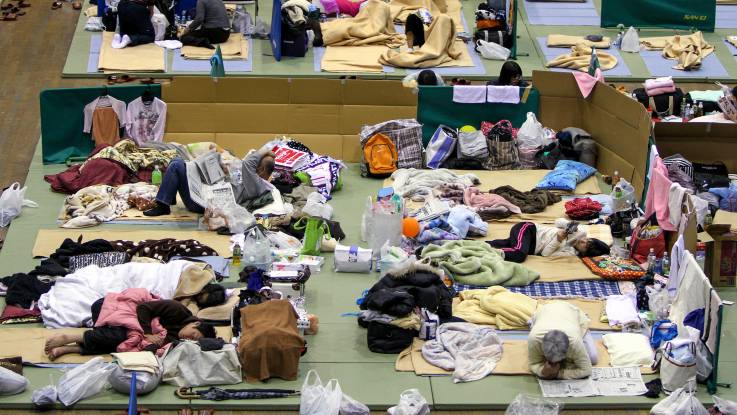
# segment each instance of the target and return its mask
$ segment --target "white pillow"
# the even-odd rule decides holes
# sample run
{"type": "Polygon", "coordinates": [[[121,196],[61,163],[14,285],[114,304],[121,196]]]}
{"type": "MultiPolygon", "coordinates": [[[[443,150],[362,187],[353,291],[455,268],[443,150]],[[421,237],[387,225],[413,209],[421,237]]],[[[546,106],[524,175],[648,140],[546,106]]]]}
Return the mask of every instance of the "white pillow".
{"type": "Polygon", "coordinates": [[[28,380],[23,376],[3,367],[0,367],[0,395],[13,395],[21,393],[25,390],[28,384],[28,380]]]}
{"type": "Polygon", "coordinates": [[[638,366],[649,366],[653,360],[653,352],[647,336],[635,333],[612,333],[603,336],[603,342],[610,355],[611,361],[611,366],[615,367],[638,366]]]}

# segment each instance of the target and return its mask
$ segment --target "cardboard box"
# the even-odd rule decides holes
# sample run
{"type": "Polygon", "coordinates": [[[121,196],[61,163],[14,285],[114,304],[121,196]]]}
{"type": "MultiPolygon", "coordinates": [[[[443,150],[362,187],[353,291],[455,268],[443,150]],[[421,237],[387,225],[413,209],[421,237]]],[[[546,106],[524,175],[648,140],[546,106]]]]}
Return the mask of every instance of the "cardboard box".
{"type": "Polygon", "coordinates": [[[718,210],[714,216],[713,225],[720,225],[719,232],[715,226],[707,228],[708,237],[702,238],[702,242],[707,242],[706,272],[714,287],[733,287],[737,285],[737,213],[729,212],[718,210]],[[730,232],[724,233],[725,225],[729,225],[730,232]]]}
{"type": "Polygon", "coordinates": [[[737,124],[707,123],[655,123],[653,131],[655,142],[662,158],[679,153],[689,161],[709,163],[716,161],[723,161],[730,172],[737,172],[737,124]]]}

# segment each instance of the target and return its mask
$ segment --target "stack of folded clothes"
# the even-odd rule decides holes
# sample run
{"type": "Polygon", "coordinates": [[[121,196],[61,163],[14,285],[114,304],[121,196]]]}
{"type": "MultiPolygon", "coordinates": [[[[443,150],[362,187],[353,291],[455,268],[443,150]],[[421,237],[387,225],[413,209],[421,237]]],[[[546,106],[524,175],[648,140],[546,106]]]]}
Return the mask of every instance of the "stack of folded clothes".
{"type": "Polygon", "coordinates": [[[672,77],[660,77],[662,78],[651,79],[645,80],[645,89],[648,96],[656,96],[670,93],[674,93],[676,91],[676,87],[672,77]]]}

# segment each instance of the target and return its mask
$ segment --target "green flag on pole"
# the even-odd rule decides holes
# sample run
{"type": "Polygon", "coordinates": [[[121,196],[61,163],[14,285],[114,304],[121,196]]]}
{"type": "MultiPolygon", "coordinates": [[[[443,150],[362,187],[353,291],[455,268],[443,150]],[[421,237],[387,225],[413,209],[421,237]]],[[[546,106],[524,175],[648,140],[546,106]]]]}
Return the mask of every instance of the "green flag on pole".
{"type": "Polygon", "coordinates": [[[210,73],[211,77],[217,80],[217,78],[221,78],[225,77],[225,73],[222,55],[220,46],[218,45],[213,55],[210,59],[211,69],[210,73]]]}

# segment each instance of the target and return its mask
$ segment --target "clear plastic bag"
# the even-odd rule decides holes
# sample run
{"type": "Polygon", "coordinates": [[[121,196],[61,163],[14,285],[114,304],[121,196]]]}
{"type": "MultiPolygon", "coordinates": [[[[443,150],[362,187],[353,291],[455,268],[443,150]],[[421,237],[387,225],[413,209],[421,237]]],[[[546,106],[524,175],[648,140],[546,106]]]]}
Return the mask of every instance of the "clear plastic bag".
{"type": "Polygon", "coordinates": [[[714,406],[724,415],[737,415],[737,403],[724,399],[720,398],[714,394],[712,397],[714,401],[714,406]]]}
{"type": "Polygon", "coordinates": [[[493,42],[487,42],[479,38],[476,42],[476,50],[480,53],[483,58],[491,60],[507,60],[512,52],[503,46],[493,42]]]}
{"type": "Polygon", "coordinates": [[[86,363],[78,366],[67,372],[60,379],[57,388],[59,401],[66,406],[70,406],[83,399],[93,396],[109,386],[108,378],[116,366],[110,363],[106,363],[103,358],[98,356],[92,359],[86,363]]]}
{"type": "Polygon", "coordinates": [[[525,394],[518,394],[510,404],[505,412],[505,415],[558,415],[562,409],[563,405],[557,402],[525,394]]]}
{"type": "Polygon", "coordinates": [[[640,49],[640,44],[639,35],[636,29],[631,26],[622,38],[620,48],[622,51],[634,53],[639,53],[640,49]]]}
{"type": "Polygon", "coordinates": [[[30,207],[37,208],[38,204],[30,200],[24,198],[27,187],[21,187],[19,183],[15,182],[13,184],[0,194],[0,227],[8,226],[13,219],[20,215],[23,207],[30,207]]]}
{"type": "Polygon", "coordinates": [[[31,400],[35,409],[40,410],[49,410],[53,408],[57,400],[58,395],[56,387],[52,380],[51,384],[33,391],[31,400]]]}
{"type": "Polygon", "coordinates": [[[708,415],[708,412],[705,408],[695,396],[695,388],[693,389],[689,386],[676,390],[670,395],[655,405],[650,412],[651,415],[708,415]]]}
{"type": "Polygon", "coordinates": [[[243,261],[245,265],[251,265],[264,270],[268,270],[271,263],[271,243],[258,226],[252,227],[246,232],[243,247],[243,261]]]}
{"type": "Polygon", "coordinates": [[[308,195],[305,205],[302,209],[302,213],[308,216],[321,217],[329,221],[332,217],[333,209],[327,202],[327,200],[321,193],[313,192],[308,195]]]}
{"type": "Polygon", "coordinates": [[[426,400],[416,388],[403,391],[400,395],[400,399],[398,405],[388,409],[388,413],[391,415],[425,415],[430,413],[429,405],[426,400]]]}
{"type": "Polygon", "coordinates": [[[686,326],[685,328],[689,337],[696,345],[696,356],[697,378],[698,382],[705,382],[706,380],[711,374],[713,370],[713,356],[704,343],[700,338],[700,331],[694,327],[686,326]]]}
{"type": "Polygon", "coordinates": [[[323,385],[319,376],[315,370],[310,370],[307,375],[303,384],[301,392],[299,415],[339,415],[342,398],[342,392],[336,379],[332,379],[325,385],[323,385]]]}
{"type": "Polygon", "coordinates": [[[0,367],[0,396],[7,395],[13,395],[21,393],[25,390],[28,385],[28,380],[23,376],[3,367],[0,367]]]}
{"type": "Polygon", "coordinates": [[[648,297],[648,304],[650,309],[655,315],[658,320],[667,319],[670,307],[670,296],[667,289],[659,285],[652,286],[645,286],[648,297]]]}
{"type": "Polygon", "coordinates": [[[630,209],[635,200],[635,189],[629,182],[624,179],[620,179],[618,183],[614,187],[610,195],[612,199],[612,205],[613,213],[630,209]]]}

